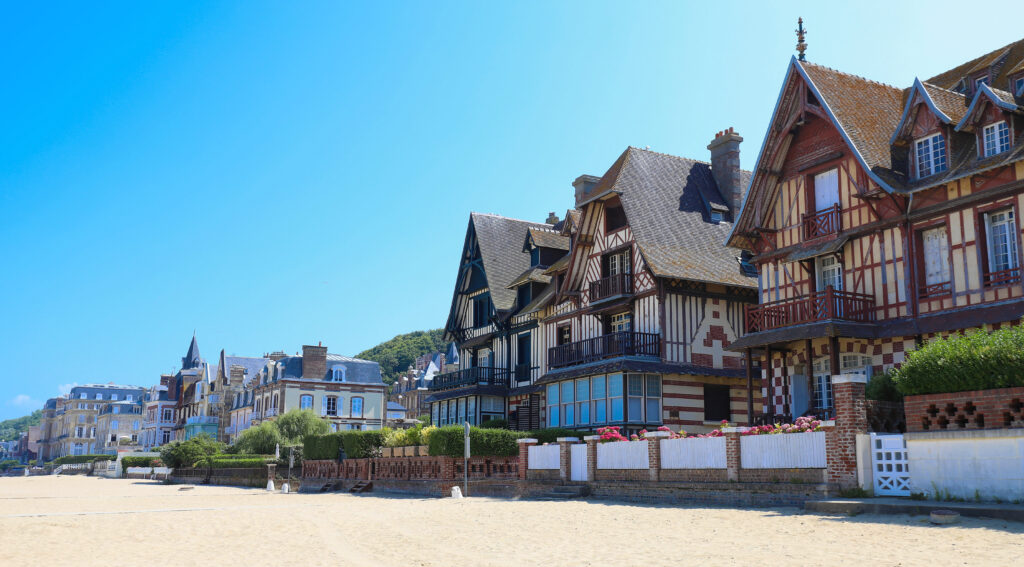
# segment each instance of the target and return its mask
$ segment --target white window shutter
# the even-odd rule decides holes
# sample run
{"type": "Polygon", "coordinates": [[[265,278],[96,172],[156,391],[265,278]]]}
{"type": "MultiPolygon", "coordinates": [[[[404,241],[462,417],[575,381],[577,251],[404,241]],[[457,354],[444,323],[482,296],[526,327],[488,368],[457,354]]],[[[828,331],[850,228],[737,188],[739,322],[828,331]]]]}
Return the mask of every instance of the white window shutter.
{"type": "Polygon", "coordinates": [[[327,396],[323,396],[321,410],[321,416],[326,416],[327,414],[327,396]]]}

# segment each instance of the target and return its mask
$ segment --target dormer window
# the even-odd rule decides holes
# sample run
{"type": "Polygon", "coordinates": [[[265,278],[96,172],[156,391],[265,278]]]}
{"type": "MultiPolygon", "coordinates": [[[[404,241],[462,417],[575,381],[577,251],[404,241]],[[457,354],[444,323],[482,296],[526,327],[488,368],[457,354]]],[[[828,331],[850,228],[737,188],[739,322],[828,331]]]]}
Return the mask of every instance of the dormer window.
{"type": "Polygon", "coordinates": [[[917,167],[917,177],[922,178],[947,170],[947,160],[944,136],[940,133],[920,139],[915,142],[917,167]]]}
{"type": "Polygon", "coordinates": [[[1012,94],[1020,96],[1024,96],[1024,93],[1022,93],[1022,89],[1024,89],[1024,75],[1022,75],[1013,80],[1012,85],[1012,94]]]}
{"type": "Polygon", "coordinates": [[[1006,121],[1003,121],[988,125],[983,128],[983,155],[987,157],[999,154],[1008,150],[1010,146],[1009,135],[1009,129],[1006,121]]]}
{"type": "Polygon", "coordinates": [[[626,226],[626,216],[621,204],[607,206],[605,211],[606,231],[608,233],[618,230],[626,226]]]}
{"type": "Polygon", "coordinates": [[[716,224],[720,224],[723,220],[723,214],[719,211],[712,211],[710,214],[710,222],[716,224]]]}
{"type": "Polygon", "coordinates": [[[979,89],[983,85],[989,85],[989,78],[986,74],[986,76],[982,76],[975,79],[975,90],[979,89]]]}
{"type": "Polygon", "coordinates": [[[536,267],[540,265],[540,249],[537,247],[532,247],[530,251],[531,261],[531,267],[536,267]]]}

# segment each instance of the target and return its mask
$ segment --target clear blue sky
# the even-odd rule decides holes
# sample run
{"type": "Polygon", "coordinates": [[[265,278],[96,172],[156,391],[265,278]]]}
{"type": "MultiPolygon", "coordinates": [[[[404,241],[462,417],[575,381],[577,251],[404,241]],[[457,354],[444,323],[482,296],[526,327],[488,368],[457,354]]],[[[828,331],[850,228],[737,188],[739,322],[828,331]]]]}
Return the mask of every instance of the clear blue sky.
{"type": "Polygon", "coordinates": [[[744,137],[742,165],[752,167],[793,48],[796,17],[806,18],[810,60],[902,87],[1021,37],[1020,18],[989,19],[969,36],[947,15],[962,12],[963,3],[825,3],[544,2],[324,2],[8,4],[0,24],[0,56],[5,80],[0,92],[0,419],[25,414],[67,384],[110,381],[148,386],[178,365],[195,328],[202,353],[212,361],[221,348],[242,356],[323,341],[334,352],[350,355],[397,334],[444,325],[469,212],[475,210],[539,221],[572,205],[571,180],[581,173],[602,174],[628,144],[705,160],[713,132],[733,125],[744,137]]]}

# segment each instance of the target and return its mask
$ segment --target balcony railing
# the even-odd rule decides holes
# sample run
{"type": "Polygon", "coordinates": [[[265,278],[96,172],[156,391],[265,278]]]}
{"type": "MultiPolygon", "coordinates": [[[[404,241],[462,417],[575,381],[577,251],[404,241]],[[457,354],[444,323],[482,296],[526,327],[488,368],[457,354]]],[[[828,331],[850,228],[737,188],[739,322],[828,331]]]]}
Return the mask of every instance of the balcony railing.
{"type": "Polygon", "coordinates": [[[532,366],[528,364],[521,364],[514,366],[512,376],[514,381],[518,383],[524,382],[528,382],[539,377],[537,375],[540,367],[532,366]]]}
{"type": "Polygon", "coordinates": [[[945,282],[934,284],[930,284],[925,286],[919,290],[919,297],[922,299],[941,297],[949,295],[952,291],[951,282],[945,282]]]}
{"type": "Polygon", "coordinates": [[[549,367],[562,367],[620,356],[660,356],[660,335],[653,333],[646,333],[625,331],[608,334],[601,336],[556,346],[549,349],[548,357],[549,367]]]}
{"type": "Polygon", "coordinates": [[[490,367],[472,367],[434,376],[429,390],[447,390],[465,386],[483,384],[487,385],[508,386],[509,382],[509,371],[506,369],[490,367]]]}
{"type": "Polygon", "coordinates": [[[803,215],[803,236],[804,240],[809,240],[838,233],[840,229],[840,210],[838,204],[823,210],[812,213],[807,213],[803,215]]]}
{"type": "Polygon", "coordinates": [[[1021,271],[1018,267],[994,272],[985,273],[983,277],[984,285],[987,287],[999,286],[1020,281],[1021,275],[1021,271]]]}
{"type": "Polygon", "coordinates": [[[873,296],[869,295],[835,290],[831,286],[825,290],[794,298],[770,302],[747,307],[745,317],[747,333],[762,331],[800,324],[834,319],[858,322],[870,322],[874,320],[875,304],[873,296]]]}
{"type": "Polygon", "coordinates": [[[213,416],[194,416],[187,418],[186,425],[205,424],[219,424],[219,417],[213,416]]]}
{"type": "Polygon", "coordinates": [[[614,275],[597,280],[591,283],[590,290],[590,301],[592,302],[616,296],[633,294],[632,275],[628,273],[614,275]]]}

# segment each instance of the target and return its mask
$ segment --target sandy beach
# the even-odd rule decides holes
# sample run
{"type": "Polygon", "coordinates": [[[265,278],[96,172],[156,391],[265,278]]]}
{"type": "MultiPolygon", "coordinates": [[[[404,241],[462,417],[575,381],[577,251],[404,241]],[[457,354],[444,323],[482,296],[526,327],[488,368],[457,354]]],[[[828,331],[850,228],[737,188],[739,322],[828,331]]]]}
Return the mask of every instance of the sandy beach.
{"type": "Polygon", "coordinates": [[[807,514],[797,509],[748,510],[637,505],[585,501],[551,502],[473,498],[458,500],[346,494],[286,495],[241,488],[200,486],[182,491],[180,486],[143,481],[51,476],[23,478],[0,478],[0,565],[71,563],[77,565],[333,565],[373,566],[660,565],[985,565],[1008,564],[1024,558],[1024,524],[986,519],[963,519],[957,526],[939,527],[928,524],[924,517],[884,516],[831,517],[807,514]]]}

